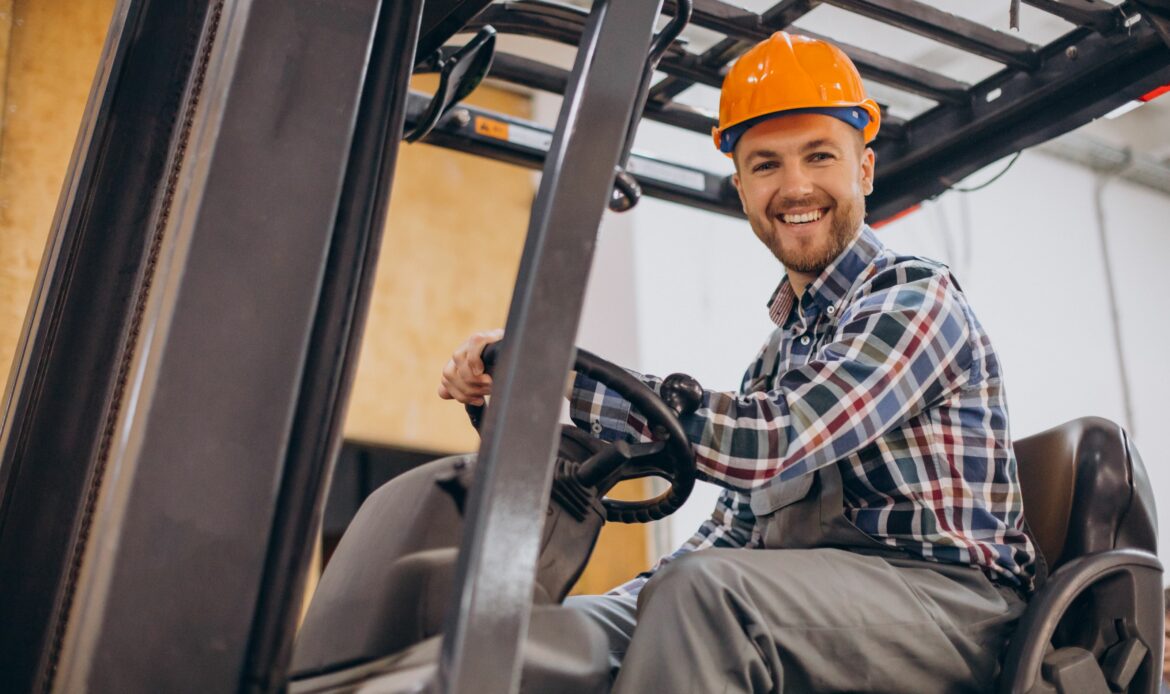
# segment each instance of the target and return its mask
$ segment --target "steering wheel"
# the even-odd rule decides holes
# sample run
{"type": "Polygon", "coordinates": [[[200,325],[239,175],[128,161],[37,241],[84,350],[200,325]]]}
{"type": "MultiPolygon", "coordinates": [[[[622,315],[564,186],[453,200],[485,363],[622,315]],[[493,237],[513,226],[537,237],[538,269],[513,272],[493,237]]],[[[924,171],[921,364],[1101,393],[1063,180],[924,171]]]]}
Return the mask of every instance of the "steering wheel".
{"type": "MultiPolygon", "coordinates": [[[[701,399],[702,387],[692,378],[684,374],[673,374],[662,381],[660,396],[624,369],[585,350],[577,349],[573,370],[592,378],[618,393],[646,418],[656,440],[649,443],[606,442],[588,436],[571,426],[564,426],[552,496],[564,506],[579,506],[591,498],[601,497],[607,520],[627,523],[648,522],[663,518],[681,507],[693,490],[696,474],[693,452],[678,416],[695,412],[701,399]],[[605,496],[619,481],[658,476],[671,484],[665,492],[653,498],[636,501],[610,499],[605,496]]],[[[486,373],[491,373],[502,342],[486,345],[482,355],[486,373]]],[[[468,416],[478,431],[482,421],[484,406],[466,405],[468,416]]]]}

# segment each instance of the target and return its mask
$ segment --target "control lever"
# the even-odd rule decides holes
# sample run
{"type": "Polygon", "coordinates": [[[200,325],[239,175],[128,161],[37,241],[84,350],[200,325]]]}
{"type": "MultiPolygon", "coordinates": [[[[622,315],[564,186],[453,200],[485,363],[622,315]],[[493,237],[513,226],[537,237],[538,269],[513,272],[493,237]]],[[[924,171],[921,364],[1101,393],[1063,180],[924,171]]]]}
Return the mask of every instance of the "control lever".
{"type": "Polygon", "coordinates": [[[614,186],[609,204],[609,209],[615,212],[624,212],[634,207],[642,196],[642,190],[640,185],[630,173],[618,167],[615,172],[614,186]]]}
{"type": "Polygon", "coordinates": [[[635,135],[645,107],[649,89],[656,67],[671,45],[689,24],[693,11],[693,0],[675,0],[675,14],[663,29],[653,37],[647,60],[643,68],[642,82],[626,133],[626,138],[617,166],[613,191],[609,203],[609,208],[616,212],[623,212],[633,208],[641,198],[641,190],[634,178],[625,170],[629,160],[635,135]]]}
{"type": "MultiPolygon", "coordinates": [[[[501,342],[495,342],[485,346],[481,353],[481,359],[484,364],[484,372],[491,375],[501,347],[501,342]]],[[[478,431],[480,430],[484,413],[484,405],[465,404],[465,410],[474,428],[478,431]]]]}
{"type": "Polygon", "coordinates": [[[675,373],[666,377],[663,381],[660,388],[660,396],[665,403],[673,409],[678,416],[693,414],[701,403],[703,390],[700,384],[691,376],[681,373],[675,373]]]}

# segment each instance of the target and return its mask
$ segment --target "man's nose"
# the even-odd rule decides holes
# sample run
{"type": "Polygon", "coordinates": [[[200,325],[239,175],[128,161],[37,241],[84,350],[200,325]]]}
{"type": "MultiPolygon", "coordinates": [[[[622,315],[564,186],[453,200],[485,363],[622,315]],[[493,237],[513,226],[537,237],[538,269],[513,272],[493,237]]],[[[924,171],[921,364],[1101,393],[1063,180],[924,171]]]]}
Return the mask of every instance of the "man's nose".
{"type": "Polygon", "coordinates": [[[779,192],[785,199],[798,199],[806,197],[812,193],[814,189],[811,178],[802,166],[785,166],[780,171],[779,192]]]}

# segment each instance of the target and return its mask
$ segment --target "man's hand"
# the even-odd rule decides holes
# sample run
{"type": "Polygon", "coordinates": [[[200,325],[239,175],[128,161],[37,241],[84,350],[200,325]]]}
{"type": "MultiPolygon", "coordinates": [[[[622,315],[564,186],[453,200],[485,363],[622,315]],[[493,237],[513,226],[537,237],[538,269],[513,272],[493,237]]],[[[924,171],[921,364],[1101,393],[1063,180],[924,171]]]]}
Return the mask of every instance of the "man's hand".
{"type": "Polygon", "coordinates": [[[452,399],[464,404],[483,405],[485,396],[491,395],[492,377],[484,373],[484,365],[481,356],[485,346],[501,340],[505,334],[502,328],[473,334],[457,348],[443,370],[438,392],[439,398],[452,399]]]}

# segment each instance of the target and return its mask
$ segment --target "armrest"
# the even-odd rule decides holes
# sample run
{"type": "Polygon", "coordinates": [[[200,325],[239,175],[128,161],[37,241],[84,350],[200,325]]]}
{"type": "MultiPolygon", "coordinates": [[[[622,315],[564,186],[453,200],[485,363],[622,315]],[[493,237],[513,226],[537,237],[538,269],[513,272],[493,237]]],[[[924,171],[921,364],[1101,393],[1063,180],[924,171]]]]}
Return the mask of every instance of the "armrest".
{"type": "MultiPolygon", "coordinates": [[[[1147,596],[1160,605],[1162,567],[1156,556],[1146,551],[1131,549],[1117,549],[1074,559],[1061,566],[1032,598],[1008,646],[1000,681],[1001,693],[1026,694],[1035,685],[1045,653],[1059,623],[1074,600],[1094,584],[1116,575],[1129,575],[1135,586],[1131,608],[1139,619],[1156,619],[1161,624],[1162,614],[1154,605],[1153,615],[1141,614],[1147,609],[1144,603],[1147,596]]],[[[1143,634],[1155,657],[1161,655],[1161,632],[1153,633],[1152,627],[1140,630],[1151,634],[1143,634]]]]}

